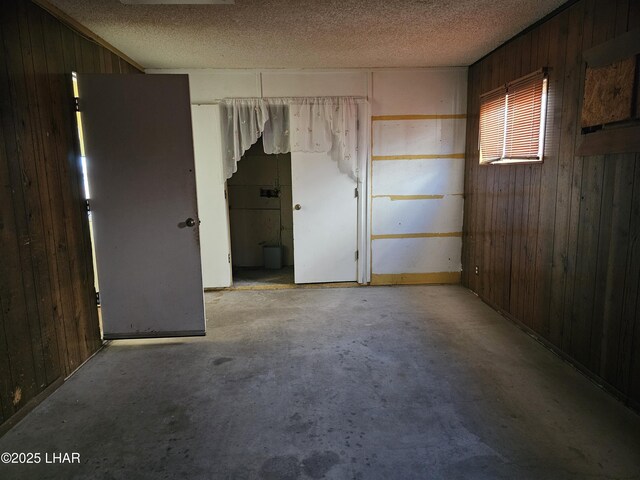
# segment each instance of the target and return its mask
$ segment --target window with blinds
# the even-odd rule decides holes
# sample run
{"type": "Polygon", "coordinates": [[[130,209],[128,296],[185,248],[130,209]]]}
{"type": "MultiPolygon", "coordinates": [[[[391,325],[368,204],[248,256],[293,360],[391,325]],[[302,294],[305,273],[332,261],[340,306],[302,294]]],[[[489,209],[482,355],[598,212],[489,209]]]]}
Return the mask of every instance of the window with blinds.
{"type": "Polygon", "coordinates": [[[544,146],[545,117],[547,93],[547,80],[545,70],[540,70],[482,95],[480,99],[480,163],[484,164],[529,162],[542,161],[544,146]]]}

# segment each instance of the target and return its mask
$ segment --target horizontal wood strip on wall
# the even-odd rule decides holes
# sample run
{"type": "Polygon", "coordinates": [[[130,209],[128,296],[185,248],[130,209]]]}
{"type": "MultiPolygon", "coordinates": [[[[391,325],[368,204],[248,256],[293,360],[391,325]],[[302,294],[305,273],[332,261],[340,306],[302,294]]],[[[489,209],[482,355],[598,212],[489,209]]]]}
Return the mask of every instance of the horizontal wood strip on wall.
{"type": "Polygon", "coordinates": [[[371,117],[372,121],[383,121],[406,120],[426,120],[449,119],[466,119],[468,115],[464,114],[459,114],[421,115],[415,114],[417,115],[380,115],[371,117]]]}
{"type": "Polygon", "coordinates": [[[419,238],[435,238],[458,237],[462,237],[462,232],[442,232],[438,233],[416,233],[394,234],[385,234],[371,235],[371,240],[392,239],[419,238]]]}
{"type": "Polygon", "coordinates": [[[428,284],[456,284],[460,283],[461,277],[461,272],[434,272],[430,273],[411,273],[389,274],[372,274],[371,279],[371,285],[395,285],[428,284]]]}
{"type": "Polygon", "coordinates": [[[583,156],[587,156],[617,153],[634,153],[640,151],[640,125],[633,125],[635,126],[605,129],[579,136],[577,154],[583,156]]]}
{"type": "Polygon", "coordinates": [[[465,159],[465,153],[453,153],[451,154],[428,154],[406,155],[372,155],[371,159],[375,161],[394,160],[411,160],[434,159],[465,159]]]}

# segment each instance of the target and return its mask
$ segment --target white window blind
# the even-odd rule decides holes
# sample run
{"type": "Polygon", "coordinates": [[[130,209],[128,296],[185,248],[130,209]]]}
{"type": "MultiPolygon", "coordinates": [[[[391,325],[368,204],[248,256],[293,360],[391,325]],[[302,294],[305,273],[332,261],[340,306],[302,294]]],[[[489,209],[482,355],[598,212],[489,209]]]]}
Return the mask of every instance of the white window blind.
{"type": "Polygon", "coordinates": [[[480,109],[480,163],[509,163],[541,161],[543,157],[547,82],[545,72],[541,70],[514,81],[481,96],[480,109]]]}
{"type": "Polygon", "coordinates": [[[483,163],[494,161],[498,160],[503,157],[505,144],[505,124],[506,96],[504,91],[500,91],[492,95],[487,95],[481,103],[480,114],[481,157],[483,163]]]}

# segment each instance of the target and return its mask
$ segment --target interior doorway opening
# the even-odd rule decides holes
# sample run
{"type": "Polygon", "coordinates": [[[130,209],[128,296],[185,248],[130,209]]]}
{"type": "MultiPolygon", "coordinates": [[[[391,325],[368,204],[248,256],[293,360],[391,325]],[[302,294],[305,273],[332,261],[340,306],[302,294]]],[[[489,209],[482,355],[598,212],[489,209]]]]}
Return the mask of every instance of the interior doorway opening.
{"type": "Polygon", "coordinates": [[[231,246],[232,273],[234,287],[248,287],[266,285],[294,285],[293,209],[292,200],[291,154],[265,154],[261,138],[244,155],[237,165],[237,171],[227,182],[231,246]]]}

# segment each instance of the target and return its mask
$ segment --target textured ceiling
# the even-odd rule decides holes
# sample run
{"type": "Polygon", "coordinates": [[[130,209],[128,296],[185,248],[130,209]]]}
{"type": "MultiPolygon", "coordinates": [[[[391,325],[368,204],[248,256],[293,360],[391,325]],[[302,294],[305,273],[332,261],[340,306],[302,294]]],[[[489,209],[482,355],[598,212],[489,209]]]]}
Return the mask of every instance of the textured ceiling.
{"type": "Polygon", "coordinates": [[[254,0],[235,0],[235,5],[124,5],[118,0],[48,0],[53,4],[146,68],[304,68],[371,67],[459,66],[470,64],[562,4],[565,0],[254,0]]]}

